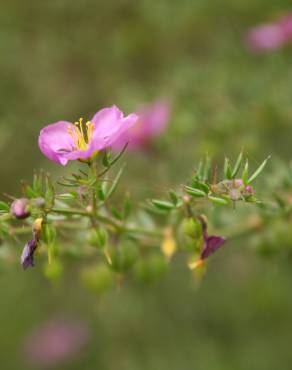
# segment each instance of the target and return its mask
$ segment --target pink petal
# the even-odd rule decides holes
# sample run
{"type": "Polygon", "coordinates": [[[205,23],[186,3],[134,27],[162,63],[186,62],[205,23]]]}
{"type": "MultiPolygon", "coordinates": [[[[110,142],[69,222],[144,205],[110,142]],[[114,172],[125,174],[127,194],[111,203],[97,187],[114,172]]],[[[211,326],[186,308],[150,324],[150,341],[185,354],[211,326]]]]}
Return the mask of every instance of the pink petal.
{"type": "Polygon", "coordinates": [[[92,138],[90,142],[90,149],[92,152],[96,151],[101,150],[115,143],[119,138],[121,136],[134,125],[135,125],[138,120],[138,117],[134,112],[125,117],[123,114],[115,105],[109,108],[105,108],[101,110],[95,114],[91,121],[94,125],[94,132],[92,138]]]}
{"type": "Polygon", "coordinates": [[[74,127],[74,125],[69,122],[65,121],[59,121],[43,128],[40,132],[38,142],[41,152],[51,160],[61,164],[66,165],[68,161],[66,154],[72,151],[74,147],[74,140],[68,132],[68,127],[74,127]]]}

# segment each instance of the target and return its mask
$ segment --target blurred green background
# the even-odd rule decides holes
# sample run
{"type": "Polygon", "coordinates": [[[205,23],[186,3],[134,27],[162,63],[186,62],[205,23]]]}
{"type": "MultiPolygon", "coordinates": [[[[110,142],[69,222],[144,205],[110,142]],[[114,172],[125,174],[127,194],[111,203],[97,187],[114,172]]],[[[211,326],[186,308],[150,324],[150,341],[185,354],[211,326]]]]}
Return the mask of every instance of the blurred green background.
{"type": "MultiPolygon", "coordinates": [[[[77,1],[59,0],[41,1],[1,0],[0,20],[0,164],[1,172],[0,191],[19,195],[19,180],[30,180],[33,169],[45,168],[57,175],[64,170],[43,157],[37,146],[38,131],[46,124],[62,119],[73,121],[82,116],[89,118],[101,107],[116,104],[128,113],[143,104],[167,95],[172,103],[172,119],[167,134],[161,138],[154,153],[127,153],[127,168],[122,188],[129,189],[137,200],[155,194],[160,196],[168,186],[175,186],[185,181],[198,161],[207,151],[219,159],[225,155],[235,156],[243,146],[254,166],[270,153],[276,158],[290,159],[292,126],[292,49],[288,47],[276,52],[255,55],[247,50],[242,40],[247,28],[274,18],[289,10],[290,1],[258,0],[89,0],[77,1]]],[[[47,318],[59,313],[73,316],[85,321],[91,329],[91,341],[80,359],[61,369],[175,370],[179,369],[214,370],[259,370],[290,369],[292,357],[290,346],[292,327],[292,271],[289,260],[266,261],[259,258],[243,240],[230,244],[213,259],[199,289],[195,287],[188,271],[177,261],[165,278],[152,287],[142,287],[133,283],[99,298],[84,290],[71,269],[59,286],[52,286],[42,275],[42,265],[24,273],[19,267],[1,266],[0,285],[0,352],[1,368],[6,370],[31,369],[21,356],[22,343],[29,331],[47,318]]]]}

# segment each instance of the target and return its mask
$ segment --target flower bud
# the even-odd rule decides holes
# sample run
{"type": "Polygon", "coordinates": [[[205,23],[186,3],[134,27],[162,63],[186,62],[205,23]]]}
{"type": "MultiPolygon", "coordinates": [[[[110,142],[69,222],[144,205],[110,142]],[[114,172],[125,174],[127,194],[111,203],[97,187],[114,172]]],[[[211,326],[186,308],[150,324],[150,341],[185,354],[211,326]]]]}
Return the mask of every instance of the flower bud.
{"type": "Polygon", "coordinates": [[[87,236],[87,241],[90,245],[101,249],[105,247],[107,243],[108,236],[107,235],[107,231],[104,229],[101,228],[97,229],[91,229],[87,236]]]}
{"type": "Polygon", "coordinates": [[[251,185],[247,185],[245,188],[245,191],[251,194],[253,194],[255,192],[252,186],[251,185]]]}
{"type": "Polygon", "coordinates": [[[99,264],[99,265],[88,267],[82,271],[81,275],[81,279],[85,286],[89,289],[99,294],[106,292],[114,285],[114,275],[112,271],[106,266],[102,264],[99,264]]]}
{"type": "Polygon", "coordinates": [[[10,211],[14,217],[15,216],[18,219],[24,219],[30,216],[29,205],[30,207],[29,200],[25,198],[19,198],[21,199],[16,199],[11,205],[10,211]]]}
{"type": "Polygon", "coordinates": [[[44,208],[46,203],[44,198],[40,197],[36,198],[34,201],[34,205],[39,208],[44,208]]]}
{"type": "Polygon", "coordinates": [[[154,254],[146,258],[142,259],[141,259],[135,264],[134,269],[134,273],[137,279],[141,281],[146,283],[150,283],[155,281],[161,277],[167,270],[168,268],[168,264],[164,257],[158,254],[154,254]]]}
{"type": "Polygon", "coordinates": [[[122,244],[117,247],[112,247],[114,246],[109,247],[107,253],[106,257],[111,268],[113,270],[116,272],[125,272],[131,269],[136,261],[138,254],[136,246],[132,244],[128,243],[129,244],[122,244]]]}
{"type": "Polygon", "coordinates": [[[201,238],[202,234],[202,229],[201,225],[196,219],[192,218],[186,218],[183,220],[182,227],[183,231],[185,234],[193,239],[197,239],[201,238]]]}

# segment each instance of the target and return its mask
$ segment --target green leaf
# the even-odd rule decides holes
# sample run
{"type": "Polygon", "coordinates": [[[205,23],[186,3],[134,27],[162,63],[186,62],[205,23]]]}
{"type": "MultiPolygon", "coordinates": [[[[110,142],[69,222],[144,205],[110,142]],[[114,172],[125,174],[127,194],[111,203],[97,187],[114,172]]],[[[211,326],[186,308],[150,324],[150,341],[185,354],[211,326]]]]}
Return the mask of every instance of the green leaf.
{"type": "Polygon", "coordinates": [[[144,204],[142,205],[142,209],[146,212],[152,215],[165,215],[166,212],[170,211],[168,208],[167,210],[155,207],[153,203],[152,202],[149,204],[144,204]]]}
{"type": "Polygon", "coordinates": [[[198,189],[188,186],[186,186],[185,189],[188,194],[194,197],[199,197],[197,198],[204,197],[206,196],[206,193],[202,190],[198,189]]]}
{"type": "Polygon", "coordinates": [[[58,199],[67,200],[77,199],[76,198],[76,194],[75,194],[72,192],[68,193],[66,193],[60,194],[58,195],[58,199]]]}
{"type": "Polygon", "coordinates": [[[97,183],[97,187],[96,191],[98,199],[102,201],[104,201],[106,198],[107,184],[104,180],[104,182],[101,182],[97,183]]]}
{"type": "Polygon", "coordinates": [[[240,153],[237,159],[234,167],[232,171],[232,175],[231,173],[232,178],[236,178],[235,177],[237,174],[242,164],[243,158],[243,152],[240,152],[240,153]]]}
{"type": "Polygon", "coordinates": [[[104,155],[102,159],[102,162],[103,166],[108,168],[109,166],[110,168],[110,161],[111,153],[107,150],[105,150],[104,155]]]}
{"type": "Polygon", "coordinates": [[[224,165],[224,173],[225,177],[229,180],[232,179],[232,173],[231,169],[230,160],[227,158],[225,158],[224,165]]]}
{"type": "Polygon", "coordinates": [[[208,194],[209,192],[209,186],[205,183],[201,182],[196,179],[193,179],[192,184],[192,186],[190,187],[204,191],[205,194],[208,194]]]}
{"type": "Polygon", "coordinates": [[[114,180],[113,179],[113,183],[106,195],[106,198],[108,198],[113,194],[117,187],[120,179],[124,170],[125,166],[125,163],[120,169],[117,174],[114,180]]]}
{"type": "Polygon", "coordinates": [[[249,168],[248,161],[247,159],[242,173],[242,180],[244,185],[246,186],[248,183],[248,172],[249,168]]]}
{"type": "Polygon", "coordinates": [[[203,176],[203,164],[202,159],[199,163],[198,167],[196,171],[196,175],[197,179],[201,180],[203,176]]]}
{"type": "Polygon", "coordinates": [[[112,166],[119,160],[126,150],[128,145],[128,143],[126,144],[125,145],[119,154],[111,161],[109,165],[110,167],[112,166]]]}
{"type": "Polygon", "coordinates": [[[226,199],[221,198],[212,196],[208,196],[208,198],[212,203],[220,205],[225,205],[229,204],[229,201],[226,199]]]}
{"type": "Polygon", "coordinates": [[[211,160],[209,156],[207,156],[205,160],[203,173],[202,180],[203,181],[207,181],[209,177],[211,168],[211,160]]]}
{"type": "Polygon", "coordinates": [[[45,223],[47,224],[44,224],[42,232],[42,237],[45,243],[49,244],[47,245],[52,245],[55,243],[56,237],[56,228],[51,224],[45,223]]]}
{"type": "Polygon", "coordinates": [[[48,174],[45,178],[46,191],[45,192],[45,198],[46,202],[49,207],[53,206],[54,203],[55,193],[54,187],[50,176],[48,174]]]}
{"type": "Polygon", "coordinates": [[[0,201],[0,211],[9,212],[10,210],[10,208],[8,204],[2,201],[0,201]]]}
{"type": "Polygon", "coordinates": [[[115,207],[111,207],[111,211],[114,217],[119,220],[122,221],[123,219],[123,214],[115,207]]]}
{"type": "Polygon", "coordinates": [[[169,192],[169,196],[174,205],[176,206],[178,202],[178,198],[177,194],[173,191],[170,190],[169,192]]]}
{"type": "Polygon", "coordinates": [[[159,209],[164,210],[170,210],[174,208],[174,207],[173,203],[172,203],[168,201],[159,200],[153,199],[152,201],[153,205],[159,209]]]}
{"type": "Polygon", "coordinates": [[[42,177],[41,173],[39,176],[37,173],[34,173],[33,177],[33,181],[32,188],[35,193],[39,195],[41,195],[42,191],[42,186],[43,180],[42,182],[42,177]]]}
{"type": "Polygon", "coordinates": [[[255,180],[258,176],[263,170],[265,167],[267,163],[270,158],[270,157],[271,156],[267,157],[257,169],[251,176],[247,181],[247,185],[248,184],[255,180]]]}
{"type": "Polygon", "coordinates": [[[123,219],[126,219],[130,214],[132,209],[132,205],[129,195],[126,194],[123,204],[123,219]]]}

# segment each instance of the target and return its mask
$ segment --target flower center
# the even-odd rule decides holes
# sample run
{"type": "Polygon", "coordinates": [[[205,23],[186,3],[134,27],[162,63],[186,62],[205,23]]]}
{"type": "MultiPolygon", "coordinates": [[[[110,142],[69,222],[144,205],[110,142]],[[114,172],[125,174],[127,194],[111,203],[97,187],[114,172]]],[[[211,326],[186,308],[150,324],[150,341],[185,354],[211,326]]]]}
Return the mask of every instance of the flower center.
{"type": "Polygon", "coordinates": [[[83,151],[87,150],[88,146],[88,144],[90,141],[92,137],[94,129],[94,125],[92,122],[88,121],[85,123],[83,122],[83,118],[80,118],[79,121],[78,121],[74,123],[74,127],[70,126],[68,127],[68,131],[69,135],[73,138],[76,148],[77,149],[83,151]]]}

